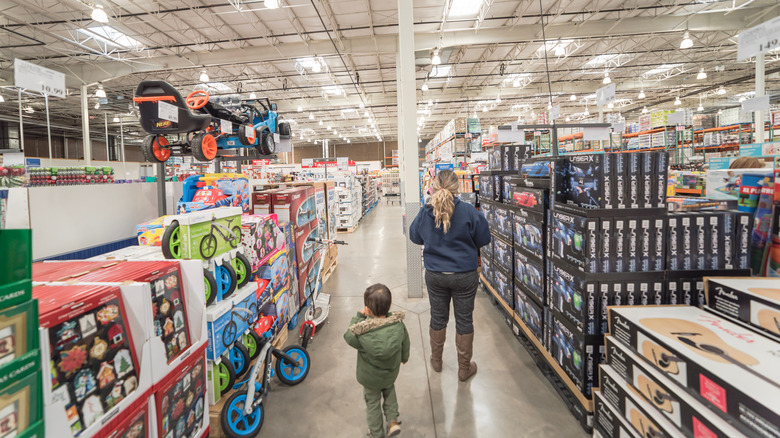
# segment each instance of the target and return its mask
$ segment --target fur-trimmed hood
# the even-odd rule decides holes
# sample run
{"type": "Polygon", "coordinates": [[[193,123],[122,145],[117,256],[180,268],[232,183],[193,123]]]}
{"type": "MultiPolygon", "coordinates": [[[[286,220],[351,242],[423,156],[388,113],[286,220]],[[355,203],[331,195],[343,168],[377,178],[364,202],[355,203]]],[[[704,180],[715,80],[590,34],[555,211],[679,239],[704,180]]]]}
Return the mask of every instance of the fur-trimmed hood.
{"type": "Polygon", "coordinates": [[[390,312],[386,318],[369,318],[352,325],[349,329],[354,335],[358,336],[390,324],[401,322],[404,320],[405,315],[404,311],[390,312]]]}

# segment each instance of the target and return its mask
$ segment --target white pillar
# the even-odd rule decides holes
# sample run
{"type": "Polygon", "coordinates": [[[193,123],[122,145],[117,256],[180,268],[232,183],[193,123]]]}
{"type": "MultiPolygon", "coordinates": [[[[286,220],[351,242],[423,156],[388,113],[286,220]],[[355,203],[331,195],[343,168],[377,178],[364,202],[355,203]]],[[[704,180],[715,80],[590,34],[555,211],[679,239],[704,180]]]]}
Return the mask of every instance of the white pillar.
{"type": "Polygon", "coordinates": [[[89,125],[88,96],[88,90],[86,85],[81,85],[81,109],[83,141],[83,158],[87,166],[91,166],[92,155],[92,151],[90,139],[89,125]]]}
{"type": "Polygon", "coordinates": [[[50,121],[49,106],[48,94],[44,94],[45,102],[46,117],[47,129],[48,147],[49,155],[49,165],[52,166],[53,164],[52,144],[51,139],[50,121]]]}
{"type": "MultiPolygon", "coordinates": [[[[405,234],[409,235],[409,226],[420,210],[420,200],[418,145],[416,131],[416,93],[413,14],[413,0],[398,0],[399,32],[399,50],[397,64],[400,70],[397,91],[399,103],[398,121],[399,125],[399,151],[402,151],[401,170],[402,200],[405,210],[405,234]]],[[[423,297],[422,284],[422,254],[421,247],[407,239],[407,282],[408,296],[412,298],[419,298],[423,297]]]]}
{"type": "Polygon", "coordinates": [[[104,120],[105,135],[106,153],[106,161],[109,162],[111,161],[110,158],[109,144],[108,131],[108,125],[107,118],[108,120],[108,115],[106,112],[104,120]]]}
{"type": "Polygon", "coordinates": [[[24,149],[24,144],[23,121],[22,97],[21,88],[18,88],[18,102],[19,124],[20,149],[23,153],[24,149]]]}
{"type": "MultiPolygon", "coordinates": [[[[764,52],[756,56],[756,69],[755,80],[756,98],[760,97],[765,95],[765,57],[764,52]]],[[[765,115],[764,111],[756,111],[755,115],[756,137],[754,143],[763,143],[766,139],[764,124],[765,115]]]]}

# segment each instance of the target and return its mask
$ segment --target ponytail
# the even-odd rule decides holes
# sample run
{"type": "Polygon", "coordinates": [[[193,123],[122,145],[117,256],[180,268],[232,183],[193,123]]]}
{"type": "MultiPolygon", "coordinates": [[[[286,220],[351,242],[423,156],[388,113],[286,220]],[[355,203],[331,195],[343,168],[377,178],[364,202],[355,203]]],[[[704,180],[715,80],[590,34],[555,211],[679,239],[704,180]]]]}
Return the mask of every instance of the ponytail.
{"type": "Polygon", "coordinates": [[[434,215],[436,227],[442,229],[445,234],[449,231],[451,217],[454,211],[454,197],[457,193],[458,189],[458,179],[454,172],[447,170],[442,170],[436,177],[433,184],[433,193],[431,197],[430,202],[434,215]]]}

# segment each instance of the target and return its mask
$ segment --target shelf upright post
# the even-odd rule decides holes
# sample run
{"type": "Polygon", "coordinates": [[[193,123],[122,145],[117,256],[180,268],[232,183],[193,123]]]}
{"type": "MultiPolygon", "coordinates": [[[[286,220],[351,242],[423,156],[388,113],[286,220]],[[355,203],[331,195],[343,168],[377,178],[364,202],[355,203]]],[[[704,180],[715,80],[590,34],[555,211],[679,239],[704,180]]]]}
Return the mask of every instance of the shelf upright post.
{"type": "Polygon", "coordinates": [[[81,85],[81,109],[82,127],[83,149],[83,158],[87,166],[91,166],[92,152],[90,137],[89,119],[88,100],[88,92],[87,85],[81,85]]]}
{"type": "MultiPolygon", "coordinates": [[[[765,95],[765,53],[761,53],[756,56],[756,70],[755,77],[756,99],[765,95]]],[[[762,143],[766,141],[764,126],[764,111],[760,110],[755,112],[755,127],[756,125],[755,134],[756,136],[755,143],[762,143]]],[[[771,119],[770,121],[770,128],[771,126],[771,119]]]]}

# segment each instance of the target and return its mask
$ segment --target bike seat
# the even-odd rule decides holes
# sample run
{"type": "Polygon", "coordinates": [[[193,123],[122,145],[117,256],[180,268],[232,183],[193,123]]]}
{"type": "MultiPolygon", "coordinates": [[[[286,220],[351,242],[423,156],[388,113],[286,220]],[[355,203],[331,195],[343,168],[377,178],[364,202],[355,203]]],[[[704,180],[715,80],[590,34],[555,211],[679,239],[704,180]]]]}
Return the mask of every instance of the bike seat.
{"type": "Polygon", "coordinates": [[[226,218],[222,218],[227,222],[228,226],[232,224],[233,220],[237,219],[235,217],[234,218],[230,218],[230,219],[226,218]]]}
{"type": "Polygon", "coordinates": [[[178,91],[169,83],[162,81],[142,81],[137,87],[134,100],[139,106],[141,127],[148,133],[160,135],[185,133],[205,130],[211,123],[212,118],[209,114],[201,112],[194,112],[188,108],[184,99],[178,91]],[[178,122],[171,122],[163,120],[158,117],[158,104],[161,100],[179,108],[178,115],[178,122]]]}

